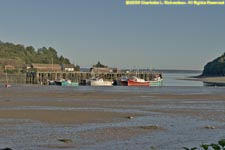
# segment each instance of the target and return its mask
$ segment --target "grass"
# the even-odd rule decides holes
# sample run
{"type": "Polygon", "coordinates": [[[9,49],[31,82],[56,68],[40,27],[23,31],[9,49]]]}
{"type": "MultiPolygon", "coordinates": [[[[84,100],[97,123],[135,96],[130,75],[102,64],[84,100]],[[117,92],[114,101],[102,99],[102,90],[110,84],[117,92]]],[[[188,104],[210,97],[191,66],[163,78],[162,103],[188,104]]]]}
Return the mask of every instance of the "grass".
{"type": "Polygon", "coordinates": [[[184,150],[225,150],[225,139],[221,139],[223,140],[220,140],[216,143],[208,144],[204,144],[200,145],[200,149],[199,149],[196,147],[191,148],[183,147],[184,150]]]}

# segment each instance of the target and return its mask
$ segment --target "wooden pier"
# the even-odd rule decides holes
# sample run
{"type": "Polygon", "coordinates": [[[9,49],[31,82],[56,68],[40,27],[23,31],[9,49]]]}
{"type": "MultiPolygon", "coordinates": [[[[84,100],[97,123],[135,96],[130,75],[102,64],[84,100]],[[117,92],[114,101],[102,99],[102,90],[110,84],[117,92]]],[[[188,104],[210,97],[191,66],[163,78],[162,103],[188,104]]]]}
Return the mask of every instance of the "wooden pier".
{"type": "Polygon", "coordinates": [[[68,79],[74,82],[78,82],[78,83],[82,84],[84,80],[89,79],[94,76],[97,77],[105,79],[103,80],[108,80],[112,81],[120,78],[123,76],[138,76],[138,77],[146,80],[150,80],[151,79],[157,75],[161,75],[161,73],[151,72],[132,72],[126,73],[128,72],[109,73],[100,73],[82,72],[27,72],[26,77],[26,83],[33,84],[48,84],[48,81],[52,80],[67,79],[68,79]]]}

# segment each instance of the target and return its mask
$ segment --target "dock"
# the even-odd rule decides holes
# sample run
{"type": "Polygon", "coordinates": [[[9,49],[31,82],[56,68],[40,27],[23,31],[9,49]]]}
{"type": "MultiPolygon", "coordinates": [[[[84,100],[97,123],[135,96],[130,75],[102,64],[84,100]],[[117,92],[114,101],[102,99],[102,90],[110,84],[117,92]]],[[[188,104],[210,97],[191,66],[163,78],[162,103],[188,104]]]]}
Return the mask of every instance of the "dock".
{"type": "Polygon", "coordinates": [[[68,79],[74,82],[77,82],[81,84],[82,85],[85,80],[88,79],[89,79],[94,76],[94,77],[103,78],[104,80],[113,81],[118,79],[122,77],[123,76],[129,76],[127,77],[134,76],[138,76],[138,77],[146,80],[150,80],[151,79],[155,76],[160,74],[161,76],[161,73],[153,72],[149,71],[143,72],[126,72],[108,73],[100,73],[82,72],[62,72],[64,71],[56,72],[42,72],[36,71],[38,72],[27,72],[26,75],[26,83],[29,84],[44,84],[44,85],[48,84],[48,81],[55,80],[64,79],[68,79]]]}

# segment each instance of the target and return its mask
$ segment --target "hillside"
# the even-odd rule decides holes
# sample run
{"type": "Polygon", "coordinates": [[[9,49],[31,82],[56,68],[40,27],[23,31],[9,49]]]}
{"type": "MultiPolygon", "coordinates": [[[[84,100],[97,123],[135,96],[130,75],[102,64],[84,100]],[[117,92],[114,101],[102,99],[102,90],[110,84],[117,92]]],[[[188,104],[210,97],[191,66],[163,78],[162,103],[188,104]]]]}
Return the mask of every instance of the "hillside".
{"type": "Polygon", "coordinates": [[[225,52],[224,54],[210,62],[209,62],[204,66],[204,70],[203,71],[202,76],[225,76],[225,52]]]}
{"type": "Polygon", "coordinates": [[[24,64],[37,63],[51,64],[53,59],[54,64],[55,63],[60,64],[70,64],[70,62],[68,58],[64,58],[63,56],[58,56],[57,52],[54,48],[50,47],[49,48],[43,47],[36,50],[31,46],[29,46],[25,47],[24,45],[16,44],[5,42],[0,41],[0,64],[14,63],[18,65],[20,64],[24,64]]]}

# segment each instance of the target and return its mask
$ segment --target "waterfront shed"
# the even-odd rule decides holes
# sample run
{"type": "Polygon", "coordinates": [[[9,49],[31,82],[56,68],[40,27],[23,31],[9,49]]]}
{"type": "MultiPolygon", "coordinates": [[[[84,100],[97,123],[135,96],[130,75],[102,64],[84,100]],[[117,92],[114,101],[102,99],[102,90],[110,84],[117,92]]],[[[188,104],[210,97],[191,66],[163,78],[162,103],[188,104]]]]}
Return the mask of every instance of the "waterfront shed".
{"type": "Polygon", "coordinates": [[[4,68],[6,70],[15,70],[15,66],[11,65],[5,65],[4,68]]]}
{"type": "Polygon", "coordinates": [[[31,67],[36,70],[39,71],[61,71],[61,66],[58,64],[32,64],[31,67]]]}

